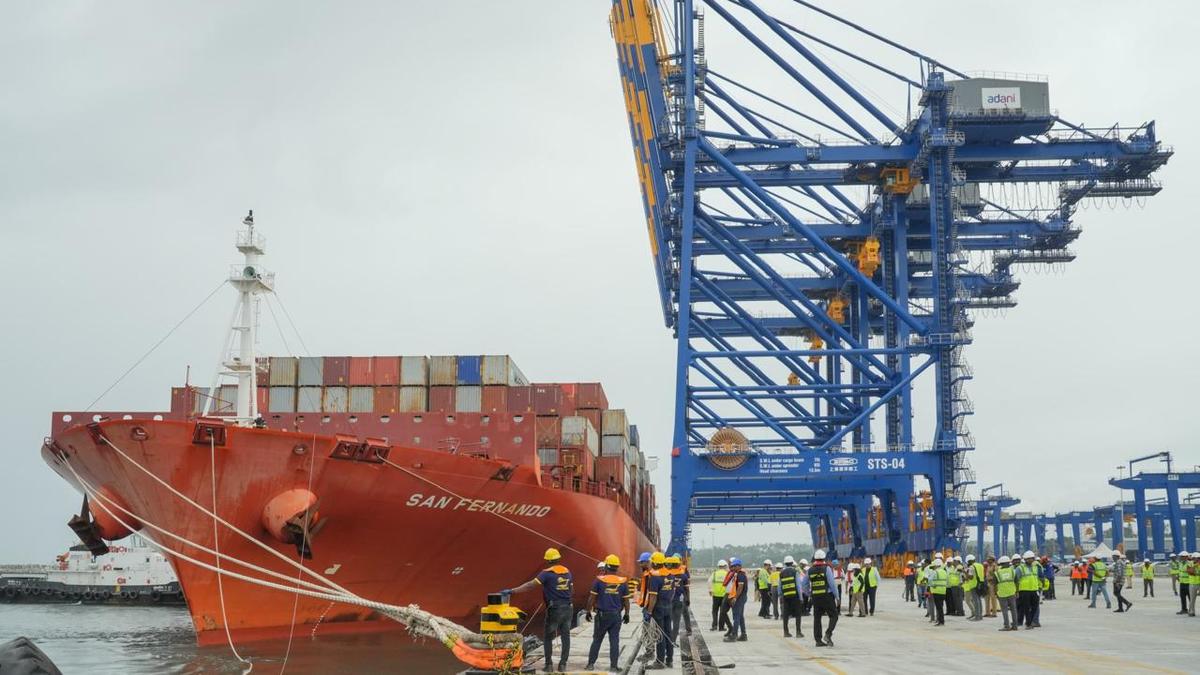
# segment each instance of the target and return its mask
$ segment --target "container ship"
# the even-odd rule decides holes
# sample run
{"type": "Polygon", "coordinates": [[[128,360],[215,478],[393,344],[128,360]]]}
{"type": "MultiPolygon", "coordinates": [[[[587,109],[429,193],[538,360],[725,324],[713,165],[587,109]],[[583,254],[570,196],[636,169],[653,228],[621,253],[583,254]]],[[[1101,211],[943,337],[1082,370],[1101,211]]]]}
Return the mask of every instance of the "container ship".
{"type": "MultiPolygon", "coordinates": [[[[275,276],[260,266],[266,243],[255,231],[252,212],[236,241],[244,260],[228,276],[239,297],[218,373],[234,383],[173,387],[169,409],[156,412],[55,412],[41,453],[50,467],[84,494],[84,508],[69,524],[95,555],[135,532],[168,553],[202,645],[233,639],[267,639],[298,632],[308,635],[381,629],[393,624],[370,608],[301,596],[215,571],[219,568],[259,578],[250,565],[296,578],[296,568],[280,560],[281,553],[363,598],[394,605],[418,604],[423,610],[472,626],[488,594],[531,578],[541,569],[544,550],[556,547],[577,577],[576,600],[582,604],[597,561],[614,552],[622,559],[622,573],[632,576],[637,553],[657,546],[656,498],[637,430],[623,410],[611,408],[601,383],[531,383],[510,357],[504,355],[261,357],[255,353],[258,302],[273,289],[275,276]]],[[[541,598],[520,596],[514,600],[536,619],[541,598]]]]}

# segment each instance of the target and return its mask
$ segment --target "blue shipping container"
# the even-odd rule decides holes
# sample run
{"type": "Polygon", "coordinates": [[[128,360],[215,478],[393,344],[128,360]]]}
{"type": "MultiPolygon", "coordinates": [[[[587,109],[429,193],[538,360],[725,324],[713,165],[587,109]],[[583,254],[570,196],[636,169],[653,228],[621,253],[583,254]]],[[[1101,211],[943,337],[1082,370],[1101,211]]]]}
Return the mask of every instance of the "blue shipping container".
{"type": "Polygon", "coordinates": [[[461,355],[457,357],[457,369],[456,384],[460,386],[481,385],[481,370],[480,368],[481,360],[479,356],[465,356],[461,355]]]}

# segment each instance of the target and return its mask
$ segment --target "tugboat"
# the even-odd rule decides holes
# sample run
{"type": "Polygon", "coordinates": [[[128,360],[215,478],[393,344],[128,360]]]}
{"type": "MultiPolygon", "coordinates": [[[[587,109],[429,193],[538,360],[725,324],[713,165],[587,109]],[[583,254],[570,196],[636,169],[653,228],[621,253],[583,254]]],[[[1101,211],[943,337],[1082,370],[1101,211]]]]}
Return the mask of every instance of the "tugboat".
{"type": "Polygon", "coordinates": [[[184,599],[179,584],[167,559],[138,535],[132,535],[124,545],[111,545],[107,554],[93,555],[84,545],[76,545],[57,557],[54,565],[37,572],[0,574],[0,602],[21,603],[148,604],[183,605],[184,599]]]}

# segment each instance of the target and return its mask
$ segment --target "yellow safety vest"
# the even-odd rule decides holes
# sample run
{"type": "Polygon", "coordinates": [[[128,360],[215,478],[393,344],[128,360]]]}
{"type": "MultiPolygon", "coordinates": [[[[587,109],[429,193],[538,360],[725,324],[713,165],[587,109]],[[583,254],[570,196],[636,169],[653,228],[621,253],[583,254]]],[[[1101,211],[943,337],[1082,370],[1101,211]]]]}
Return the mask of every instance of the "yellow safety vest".
{"type": "Polygon", "coordinates": [[[710,578],[712,596],[718,598],[722,598],[725,596],[726,590],[724,585],[725,573],[718,569],[713,572],[710,578]]]}
{"type": "Polygon", "coordinates": [[[1022,564],[1020,568],[1021,576],[1018,582],[1018,590],[1023,591],[1035,591],[1039,590],[1040,582],[1035,569],[1032,565],[1022,564]]]}
{"type": "Polygon", "coordinates": [[[1154,569],[1152,565],[1143,565],[1142,574],[1143,579],[1154,579],[1154,569]]]}
{"type": "Polygon", "coordinates": [[[961,576],[956,568],[951,568],[948,572],[948,587],[959,587],[961,584],[961,576]]]}
{"type": "Polygon", "coordinates": [[[949,574],[945,569],[935,568],[930,571],[927,575],[929,585],[932,593],[936,595],[945,595],[947,591],[947,586],[949,579],[949,574]]]}
{"type": "Polygon", "coordinates": [[[1010,567],[998,567],[995,572],[995,577],[997,582],[996,593],[998,598],[1004,598],[1014,596],[1017,590],[1015,580],[1015,571],[1010,567]]]}

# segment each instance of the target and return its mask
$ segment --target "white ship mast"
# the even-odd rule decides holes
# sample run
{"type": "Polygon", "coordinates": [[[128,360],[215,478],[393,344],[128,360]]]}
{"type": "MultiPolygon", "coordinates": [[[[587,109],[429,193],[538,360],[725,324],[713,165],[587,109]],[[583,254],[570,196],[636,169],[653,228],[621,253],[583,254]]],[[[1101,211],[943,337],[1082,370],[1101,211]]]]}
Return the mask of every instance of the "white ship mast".
{"type": "Polygon", "coordinates": [[[252,209],[242,223],[247,227],[237,234],[236,247],[244,256],[243,264],[231,266],[228,282],[239,292],[220,359],[222,369],[214,379],[212,394],[206,399],[203,415],[209,414],[212,403],[218,394],[217,383],[222,375],[237,379],[237,395],[234,422],[246,426],[253,424],[259,417],[256,392],[256,341],[259,295],[273,292],[274,274],[261,267],[259,260],[265,253],[265,238],[255,232],[252,209]]]}

